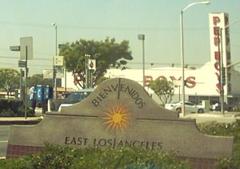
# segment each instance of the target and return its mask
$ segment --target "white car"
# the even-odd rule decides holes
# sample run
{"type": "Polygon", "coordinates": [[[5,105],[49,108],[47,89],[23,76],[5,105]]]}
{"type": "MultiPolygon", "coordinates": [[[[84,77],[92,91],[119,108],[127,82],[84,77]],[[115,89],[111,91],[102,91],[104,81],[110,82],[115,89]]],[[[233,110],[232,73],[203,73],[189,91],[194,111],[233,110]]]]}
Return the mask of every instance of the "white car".
{"type": "MultiPolygon", "coordinates": [[[[205,109],[204,106],[200,105],[195,105],[194,103],[187,101],[185,103],[185,110],[186,112],[195,113],[204,113],[205,109]]],[[[169,110],[175,111],[179,113],[181,113],[182,106],[182,102],[177,102],[173,103],[165,104],[165,108],[169,110]]]]}

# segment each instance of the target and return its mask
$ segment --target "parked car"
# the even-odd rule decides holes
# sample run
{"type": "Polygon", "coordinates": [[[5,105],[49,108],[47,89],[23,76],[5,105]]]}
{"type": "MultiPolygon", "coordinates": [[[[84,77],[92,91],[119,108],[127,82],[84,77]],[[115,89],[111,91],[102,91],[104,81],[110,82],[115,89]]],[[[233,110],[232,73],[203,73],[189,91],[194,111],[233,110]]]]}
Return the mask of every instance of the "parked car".
{"type": "Polygon", "coordinates": [[[62,107],[66,107],[71,106],[74,104],[79,102],[86,98],[89,94],[90,96],[90,93],[92,93],[94,89],[90,88],[92,89],[83,89],[79,91],[74,92],[70,93],[65,99],[64,98],[58,109],[58,111],[61,111],[62,107]]]}
{"type": "MultiPolygon", "coordinates": [[[[217,102],[218,103],[213,104],[211,108],[212,111],[221,111],[221,104],[217,102]]],[[[234,108],[229,105],[225,103],[222,105],[224,105],[223,109],[224,107],[224,111],[232,111],[233,109],[234,108]]]]}
{"type": "MultiPolygon", "coordinates": [[[[205,111],[205,109],[203,105],[197,105],[191,102],[187,101],[185,103],[185,110],[186,112],[195,113],[204,113],[205,111]]],[[[169,110],[176,111],[176,112],[181,113],[182,107],[182,102],[177,102],[173,103],[165,104],[165,108],[169,110]]]]}

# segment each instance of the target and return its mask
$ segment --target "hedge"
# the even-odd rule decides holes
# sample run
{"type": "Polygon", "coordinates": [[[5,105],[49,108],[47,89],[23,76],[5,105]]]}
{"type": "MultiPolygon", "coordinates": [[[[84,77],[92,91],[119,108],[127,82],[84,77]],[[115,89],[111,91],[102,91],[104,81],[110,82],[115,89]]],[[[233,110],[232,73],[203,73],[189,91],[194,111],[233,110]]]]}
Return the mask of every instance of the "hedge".
{"type": "MultiPolygon", "coordinates": [[[[14,99],[0,99],[0,117],[23,117],[25,113],[25,109],[24,106],[23,101],[14,99]]],[[[31,109],[27,108],[27,115],[30,116],[34,116],[34,112],[31,109]]]]}
{"type": "Polygon", "coordinates": [[[2,168],[21,169],[190,169],[187,163],[176,160],[172,155],[163,152],[140,149],[125,148],[113,149],[99,149],[95,148],[77,149],[63,146],[51,145],[46,145],[45,149],[40,153],[38,154],[17,159],[9,159],[0,161],[0,165],[2,168]]]}

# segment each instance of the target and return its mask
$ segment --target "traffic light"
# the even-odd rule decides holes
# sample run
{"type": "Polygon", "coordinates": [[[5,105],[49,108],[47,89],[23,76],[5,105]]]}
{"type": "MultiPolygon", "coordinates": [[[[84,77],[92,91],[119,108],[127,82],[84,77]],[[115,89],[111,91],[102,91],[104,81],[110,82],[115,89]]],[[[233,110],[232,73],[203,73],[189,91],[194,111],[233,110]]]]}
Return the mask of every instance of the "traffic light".
{"type": "Polygon", "coordinates": [[[222,72],[222,77],[221,84],[224,85],[226,84],[226,79],[225,68],[223,66],[222,70],[221,74],[222,72]]]}

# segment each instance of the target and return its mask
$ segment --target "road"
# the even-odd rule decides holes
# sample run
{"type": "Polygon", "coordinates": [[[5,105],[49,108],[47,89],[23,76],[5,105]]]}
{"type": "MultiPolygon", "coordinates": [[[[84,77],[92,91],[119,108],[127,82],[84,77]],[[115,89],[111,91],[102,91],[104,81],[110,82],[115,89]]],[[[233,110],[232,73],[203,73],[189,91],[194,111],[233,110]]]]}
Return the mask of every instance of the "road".
{"type": "Polygon", "coordinates": [[[3,157],[7,156],[6,155],[7,145],[8,136],[9,138],[10,126],[8,125],[0,125],[0,158],[3,157]]]}

